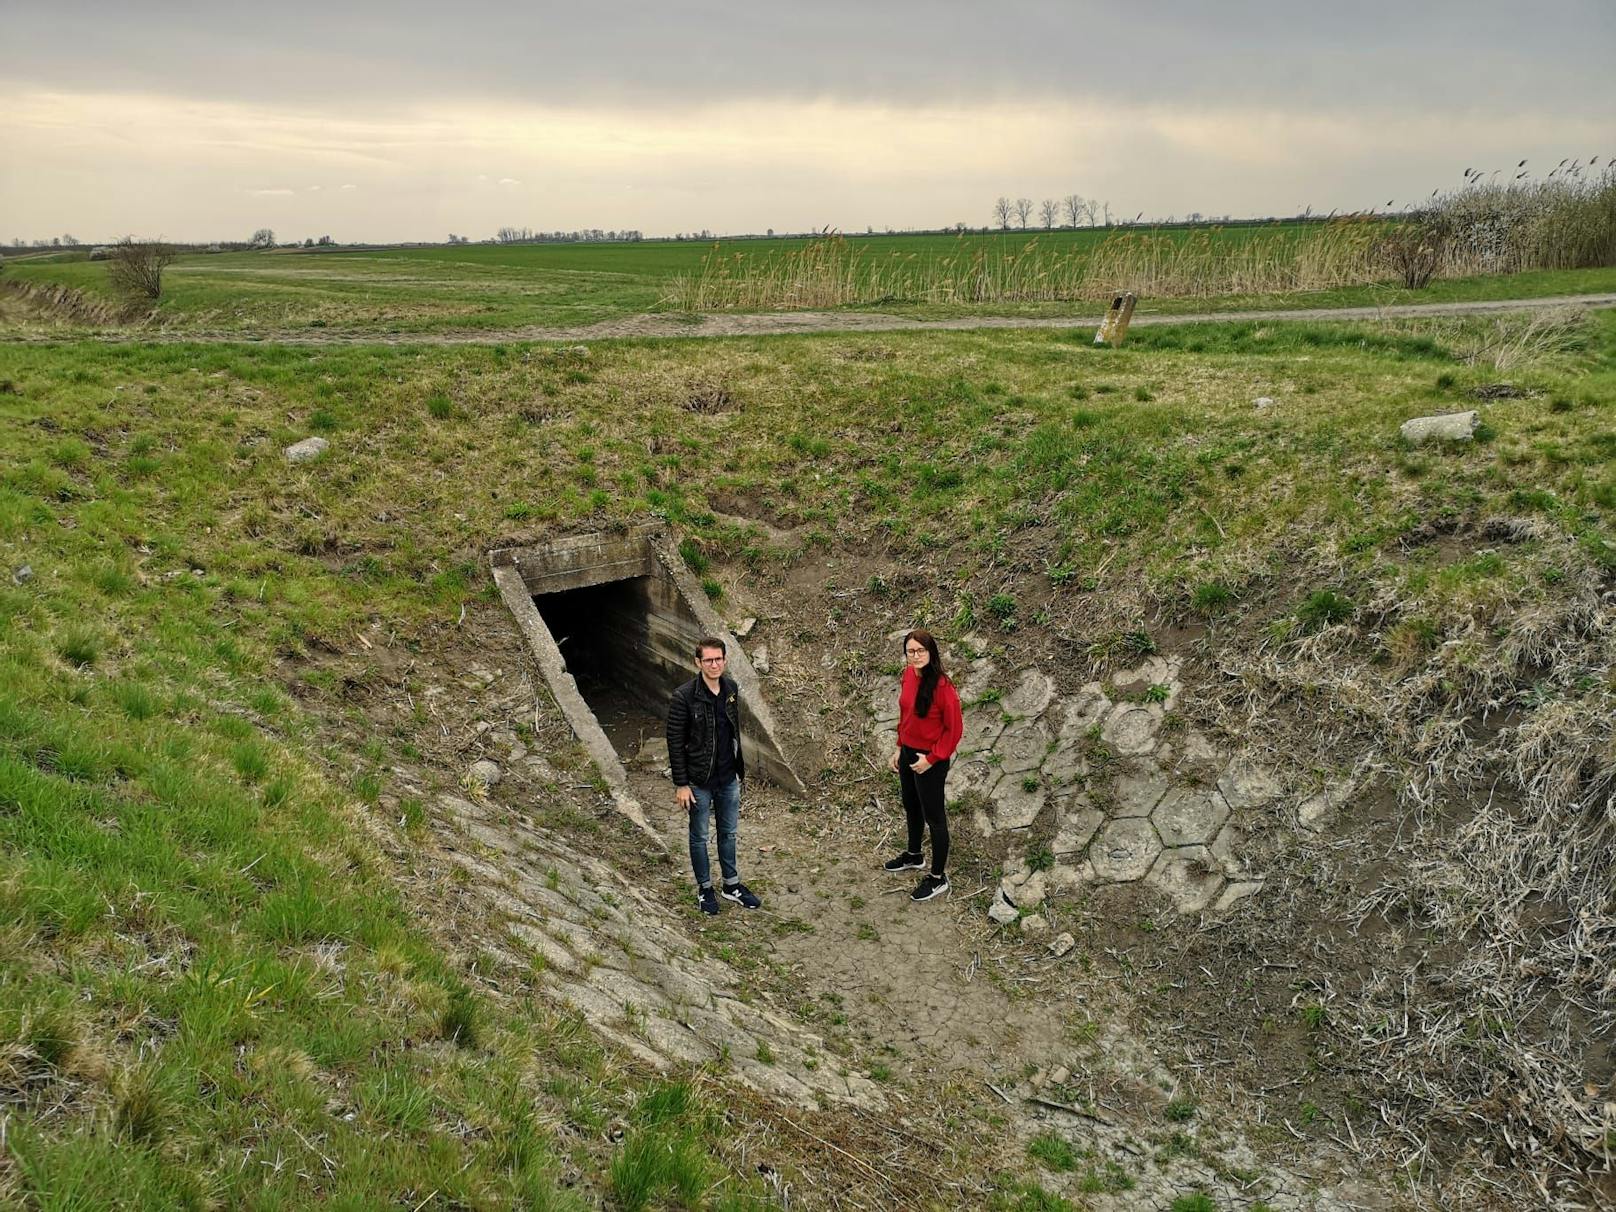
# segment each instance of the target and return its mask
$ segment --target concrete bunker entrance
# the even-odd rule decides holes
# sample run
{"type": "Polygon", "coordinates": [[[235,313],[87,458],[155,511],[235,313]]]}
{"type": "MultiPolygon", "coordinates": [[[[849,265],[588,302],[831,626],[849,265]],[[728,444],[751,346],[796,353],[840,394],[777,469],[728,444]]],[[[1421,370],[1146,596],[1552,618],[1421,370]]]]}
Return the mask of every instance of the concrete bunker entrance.
{"type": "Polygon", "coordinates": [[[672,687],[694,675],[693,648],[701,636],[717,635],[728,645],[730,674],[740,686],[744,709],[743,740],[749,772],[796,791],[803,789],[777,740],[775,727],[758,677],[742,647],[719,618],[659,527],[640,527],[621,532],[578,535],[533,547],[497,549],[489,554],[497,586],[524,633],[544,677],[567,720],[611,787],[621,810],[649,829],[630,791],[624,760],[632,760],[648,740],[661,735],[665,706],[672,687]]]}

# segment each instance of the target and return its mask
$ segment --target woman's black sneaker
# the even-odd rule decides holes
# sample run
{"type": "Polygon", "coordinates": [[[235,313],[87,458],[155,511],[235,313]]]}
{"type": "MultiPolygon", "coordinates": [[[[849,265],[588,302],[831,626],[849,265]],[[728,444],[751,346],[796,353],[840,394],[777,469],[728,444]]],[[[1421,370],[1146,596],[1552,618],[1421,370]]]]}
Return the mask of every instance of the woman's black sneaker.
{"type": "Polygon", "coordinates": [[[887,861],[884,865],[884,870],[893,873],[923,868],[924,863],[920,853],[904,852],[887,861]]]}
{"type": "Polygon", "coordinates": [[[949,891],[950,885],[946,875],[939,875],[927,874],[911,893],[911,900],[917,902],[927,901],[949,891]]]}

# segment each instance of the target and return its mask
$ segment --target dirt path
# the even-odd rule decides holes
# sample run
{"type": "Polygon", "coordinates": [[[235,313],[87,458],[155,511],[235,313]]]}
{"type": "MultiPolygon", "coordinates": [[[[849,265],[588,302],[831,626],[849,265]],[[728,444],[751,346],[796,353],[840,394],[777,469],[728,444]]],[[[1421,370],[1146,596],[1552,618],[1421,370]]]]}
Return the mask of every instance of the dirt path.
{"type": "MultiPolygon", "coordinates": [[[[296,330],[253,332],[194,332],[133,329],[95,336],[96,340],[118,343],[270,343],[300,346],[380,345],[466,345],[540,341],[585,341],[637,338],[702,338],[767,335],[1009,329],[1084,329],[1097,327],[1101,309],[1096,304],[1092,310],[1065,316],[967,316],[928,320],[873,312],[813,311],[689,316],[683,313],[637,315],[580,327],[531,326],[501,330],[389,334],[296,330]]],[[[1616,307],[1616,292],[1526,299],[1310,309],[1282,309],[1135,315],[1132,326],[1176,325],[1219,322],[1376,320],[1430,316],[1463,316],[1572,307],[1603,309],[1616,307]]],[[[0,338],[20,342],[62,340],[59,333],[0,338]]]]}

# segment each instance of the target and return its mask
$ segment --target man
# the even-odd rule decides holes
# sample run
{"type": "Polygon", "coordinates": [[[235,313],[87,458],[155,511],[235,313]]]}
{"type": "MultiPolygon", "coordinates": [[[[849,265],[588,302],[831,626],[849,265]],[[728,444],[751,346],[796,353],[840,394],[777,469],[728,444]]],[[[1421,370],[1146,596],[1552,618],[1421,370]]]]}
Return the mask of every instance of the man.
{"type": "Polygon", "coordinates": [[[698,903],[703,914],[716,915],[720,910],[711,878],[708,848],[709,817],[716,815],[719,860],[723,878],[722,896],[751,910],[760,907],[762,901],[740,881],[736,857],[736,839],[744,763],[741,753],[738,687],[725,671],[727,650],[722,639],[704,636],[695,646],[697,676],[673,691],[667,713],[666,734],[672,780],[676,788],[676,803],[688,813],[690,857],[698,887],[698,903]]]}

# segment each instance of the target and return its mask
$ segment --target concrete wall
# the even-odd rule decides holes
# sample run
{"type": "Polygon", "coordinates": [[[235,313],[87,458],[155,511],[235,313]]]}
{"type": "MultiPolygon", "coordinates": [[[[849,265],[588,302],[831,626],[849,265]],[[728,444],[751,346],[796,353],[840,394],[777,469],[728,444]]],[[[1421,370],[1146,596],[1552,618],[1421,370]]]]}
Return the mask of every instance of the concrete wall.
{"type": "MultiPolygon", "coordinates": [[[[784,755],[760,679],[737,639],[728,631],[661,528],[639,527],[621,533],[572,536],[544,546],[491,551],[490,560],[509,603],[512,595],[505,586],[525,585],[532,620],[544,627],[531,595],[567,592],[616,581],[630,582],[621,591],[602,595],[597,642],[608,647],[613,664],[630,682],[629,688],[663,714],[672,688],[695,674],[694,645],[705,634],[724,639],[729,656],[728,671],[740,688],[743,706],[743,749],[749,773],[801,793],[806,790],[784,755]]],[[[571,694],[562,707],[582,740],[587,731],[605,737],[591,713],[587,722],[573,721],[572,712],[586,708],[569,673],[565,679],[571,694]]],[[[540,666],[554,685],[550,665],[564,665],[560,651],[546,629],[540,666]]],[[[610,782],[617,772],[602,770],[610,782]]]]}

